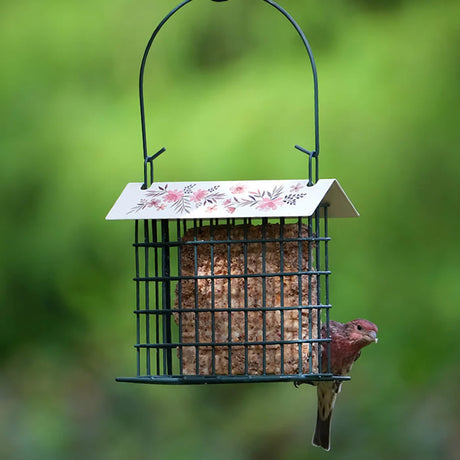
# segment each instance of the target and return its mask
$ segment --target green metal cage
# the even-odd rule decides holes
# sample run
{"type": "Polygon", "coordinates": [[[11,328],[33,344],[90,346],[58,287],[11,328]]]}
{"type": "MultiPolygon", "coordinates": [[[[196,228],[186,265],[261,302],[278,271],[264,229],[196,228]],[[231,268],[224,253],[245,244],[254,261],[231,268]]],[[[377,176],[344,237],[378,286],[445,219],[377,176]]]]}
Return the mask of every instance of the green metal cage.
{"type": "Polygon", "coordinates": [[[137,377],[116,379],[120,381],[174,384],[279,381],[306,381],[332,377],[329,369],[322,369],[321,356],[316,350],[329,339],[321,337],[321,325],[329,326],[329,280],[327,210],[325,205],[323,220],[319,218],[320,208],[307,219],[264,218],[260,219],[227,219],[159,221],[151,220],[135,221],[136,299],[137,377]],[[287,278],[296,285],[295,301],[286,301],[287,278]],[[183,258],[186,251],[191,255],[192,270],[184,274],[183,258]],[[276,271],[266,271],[268,257],[278,260],[276,271]],[[288,256],[287,249],[296,255],[296,267],[286,263],[288,256]],[[236,273],[231,270],[235,265],[232,256],[236,254],[242,266],[236,273]],[[224,253],[225,271],[217,270],[218,258],[224,253]],[[251,266],[254,251],[260,252],[260,263],[251,266]],[[209,257],[209,271],[203,273],[202,260],[209,257]],[[234,238],[232,230],[241,226],[240,238],[234,238]],[[250,287],[262,296],[251,300],[250,287]],[[285,237],[287,227],[296,228],[295,233],[285,237]],[[253,237],[249,236],[251,230],[260,227],[253,237]],[[279,299],[274,300],[273,291],[279,291],[279,299]],[[298,324],[295,330],[292,334],[292,321],[298,324]],[[185,321],[191,317],[191,323],[185,328],[185,321]],[[203,240],[203,229],[210,238],[203,240]],[[276,234],[268,232],[267,228],[276,229],[276,234]],[[302,266],[301,260],[307,260],[307,266],[302,266]],[[185,282],[192,286],[186,292],[185,282]],[[183,237],[188,234],[193,235],[189,240],[183,237]],[[301,233],[306,226],[309,234],[301,233]],[[201,292],[199,282],[207,292],[201,292]],[[307,283],[307,293],[301,286],[307,283]],[[287,331],[287,317],[291,328],[287,331]],[[203,327],[208,327],[208,333],[202,331],[203,327]],[[291,355],[297,355],[293,364],[291,355]],[[192,361],[187,365],[186,356],[192,361]],[[235,366],[236,354],[239,362],[235,366]]]}

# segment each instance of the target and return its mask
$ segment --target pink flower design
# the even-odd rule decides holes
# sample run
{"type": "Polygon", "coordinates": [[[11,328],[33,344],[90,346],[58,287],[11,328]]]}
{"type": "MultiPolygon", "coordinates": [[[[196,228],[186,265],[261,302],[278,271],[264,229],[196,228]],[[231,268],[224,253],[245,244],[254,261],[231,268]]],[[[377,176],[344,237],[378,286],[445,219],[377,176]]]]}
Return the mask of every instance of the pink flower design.
{"type": "Polygon", "coordinates": [[[167,206],[163,203],[159,203],[155,205],[156,209],[159,210],[164,210],[166,207],[167,206]]]}
{"type": "Polygon", "coordinates": [[[297,192],[301,190],[304,186],[304,184],[300,183],[297,184],[290,187],[290,192],[297,192]]]}
{"type": "Polygon", "coordinates": [[[159,200],[155,199],[153,199],[151,200],[147,203],[148,208],[149,207],[153,207],[157,208],[158,206],[159,200]]]}
{"type": "Polygon", "coordinates": [[[232,200],[230,199],[226,199],[223,204],[227,212],[231,213],[232,215],[235,212],[236,208],[235,206],[230,206],[232,202],[232,200]]]}
{"type": "Polygon", "coordinates": [[[196,203],[198,203],[204,199],[208,192],[206,190],[200,189],[193,193],[193,194],[191,198],[192,201],[196,203]]]}
{"type": "Polygon", "coordinates": [[[231,190],[232,194],[241,194],[245,192],[246,190],[246,186],[242,184],[238,184],[238,185],[230,187],[230,192],[231,190]]]}
{"type": "Polygon", "coordinates": [[[206,208],[206,212],[210,213],[214,213],[216,210],[217,212],[218,206],[216,205],[211,205],[206,208]]]}
{"type": "Polygon", "coordinates": [[[170,202],[175,202],[179,200],[183,197],[184,194],[183,191],[179,190],[171,190],[166,192],[165,201],[170,202]]]}
{"type": "Polygon", "coordinates": [[[283,200],[282,198],[271,199],[265,196],[257,207],[258,209],[265,210],[276,210],[278,206],[282,204],[283,200]]]}

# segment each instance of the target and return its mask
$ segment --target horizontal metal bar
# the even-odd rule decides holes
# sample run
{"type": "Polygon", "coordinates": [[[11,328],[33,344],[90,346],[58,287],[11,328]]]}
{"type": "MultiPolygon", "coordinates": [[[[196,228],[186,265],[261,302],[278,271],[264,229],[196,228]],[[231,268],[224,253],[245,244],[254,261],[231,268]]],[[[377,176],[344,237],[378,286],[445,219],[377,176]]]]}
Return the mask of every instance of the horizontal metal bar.
{"type": "Polygon", "coordinates": [[[331,374],[291,374],[287,375],[187,375],[155,376],[119,377],[115,381],[120,382],[151,384],[182,385],[207,384],[244,383],[257,383],[264,382],[268,383],[281,382],[294,382],[303,383],[338,380],[339,381],[346,381],[350,380],[350,376],[338,376],[331,374]]]}
{"type": "Polygon", "coordinates": [[[136,277],[132,279],[135,281],[143,281],[141,282],[152,281],[180,281],[184,280],[217,279],[246,278],[282,277],[289,276],[312,275],[330,275],[332,271],[309,270],[311,271],[278,272],[272,273],[255,273],[233,274],[211,275],[201,275],[179,276],[170,276],[166,277],[162,276],[152,277],[136,277]]]}
{"type": "Polygon", "coordinates": [[[282,239],[278,238],[256,239],[240,239],[236,240],[234,239],[212,240],[202,240],[184,241],[180,240],[176,241],[160,242],[139,242],[133,243],[133,247],[163,247],[167,246],[171,247],[191,245],[216,244],[228,244],[261,243],[276,243],[283,242],[281,243],[298,242],[305,242],[312,241],[310,242],[330,241],[331,237],[294,237],[292,238],[288,238],[282,239]]]}
{"type": "Polygon", "coordinates": [[[149,343],[143,344],[135,344],[134,347],[139,348],[168,349],[180,347],[235,347],[267,345],[287,345],[304,344],[326,342],[330,342],[331,338],[319,338],[317,339],[303,339],[289,340],[267,341],[252,341],[230,342],[205,342],[169,343],[153,344],[149,343]]]}
{"type": "Polygon", "coordinates": [[[266,307],[227,307],[205,308],[187,308],[185,309],[181,308],[162,310],[134,310],[133,314],[144,314],[161,315],[175,313],[226,313],[250,311],[277,311],[300,310],[316,310],[333,308],[331,305],[303,305],[301,306],[288,306],[266,307]]]}

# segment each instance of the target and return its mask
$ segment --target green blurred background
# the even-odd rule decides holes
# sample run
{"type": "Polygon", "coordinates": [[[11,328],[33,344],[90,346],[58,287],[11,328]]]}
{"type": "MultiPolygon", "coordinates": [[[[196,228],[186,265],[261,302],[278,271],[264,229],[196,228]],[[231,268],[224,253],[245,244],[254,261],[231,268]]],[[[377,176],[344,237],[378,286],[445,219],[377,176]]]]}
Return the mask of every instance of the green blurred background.
{"type": "MultiPolygon", "coordinates": [[[[135,339],[132,222],[105,222],[104,217],[127,182],[142,181],[142,154],[137,89],[138,68],[145,44],[157,23],[176,3],[171,1],[83,0],[79,2],[21,0],[0,5],[1,68],[0,77],[1,162],[0,173],[1,226],[0,289],[0,459],[317,459],[331,457],[343,459],[460,459],[460,364],[458,348],[460,252],[458,243],[460,115],[460,5],[457,1],[280,0],[302,26],[313,48],[319,72],[321,141],[320,177],[337,177],[362,215],[357,219],[331,221],[332,317],[340,322],[362,316],[379,324],[379,344],[366,349],[339,397],[333,421],[333,450],[327,454],[310,446],[316,411],[315,389],[305,385],[296,390],[289,384],[170,387],[114,383],[114,376],[135,375],[135,339]]],[[[156,163],[156,180],[294,179],[307,177],[306,158],[292,146],[313,148],[312,83],[307,57],[298,36],[283,17],[260,0],[234,0],[222,3],[196,0],[174,17],[161,32],[151,52],[146,74],[147,127],[151,153],[166,145],[167,151],[156,163]]]]}

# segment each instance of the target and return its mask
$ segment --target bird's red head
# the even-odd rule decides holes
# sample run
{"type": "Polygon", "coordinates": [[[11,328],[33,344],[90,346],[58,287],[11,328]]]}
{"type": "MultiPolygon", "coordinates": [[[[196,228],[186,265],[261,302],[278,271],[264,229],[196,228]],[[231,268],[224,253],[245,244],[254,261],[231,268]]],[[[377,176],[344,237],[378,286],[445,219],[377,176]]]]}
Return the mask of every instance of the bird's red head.
{"type": "Polygon", "coordinates": [[[367,320],[363,319],[356,319],[347,323],[347,334],[350,341],[360,346],[361,348],[371,343],[378,341],[377,334],[378,330],[377,326],[373,323],[367,320]]]}

